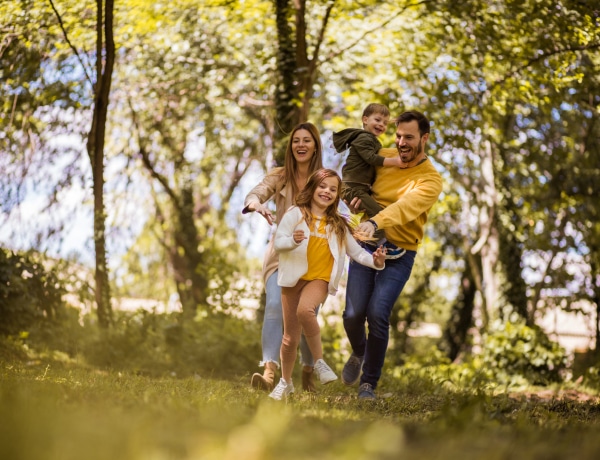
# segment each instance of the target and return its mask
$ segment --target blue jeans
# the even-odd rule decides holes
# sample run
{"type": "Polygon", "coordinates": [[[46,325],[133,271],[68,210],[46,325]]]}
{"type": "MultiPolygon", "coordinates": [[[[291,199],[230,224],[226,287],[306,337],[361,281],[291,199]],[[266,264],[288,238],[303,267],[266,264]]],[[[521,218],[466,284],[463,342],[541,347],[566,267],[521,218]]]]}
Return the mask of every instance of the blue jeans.
{"type": "Polygon", "coordinates": [[[410,276],[417,251],[407,251],[403,256],[397,259],[387,259],[385,268],[380,271],[364,266],[351,260],[349,266],[346,295],[346,305],[343,315],[344,327],[353,351],[356,356],[364,356],[364,361],[360,383],[370,383],[375,389],[381,375],[389,340],[390,317],[395,303],[410,276]],[[365,321],[368,325],[368,335],[367,337],[365,321]]]}
{"type": "MultiPolygon", "coordinates": [[[[262,329],[262,342],[263,358],[259,365],[263,366],[268,362],[274,362],[279,368],[280,352],[283,334],[283,316],[281,298],[281,288],[277,283],[277,276],[278,272],[277,270],[267,278],[266,287],[266,301],[263,326],[262,329]]],[[[303,366],[313,366],[314,364],[312,355],[303,333],[300,342],[300,347],[301,361],[303,366]]]]}

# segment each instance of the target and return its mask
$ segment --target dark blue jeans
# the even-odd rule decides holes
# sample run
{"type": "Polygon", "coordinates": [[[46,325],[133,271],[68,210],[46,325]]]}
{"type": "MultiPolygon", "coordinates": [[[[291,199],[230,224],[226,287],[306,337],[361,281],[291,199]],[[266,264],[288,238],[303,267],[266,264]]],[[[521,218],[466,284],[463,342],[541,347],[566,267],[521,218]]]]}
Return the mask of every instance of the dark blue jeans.
{"type": "Polygon", "coordinates": [[[351,260],[349,268],[346,295],[346,306],[342,316],[345,330],[355,355],[364,357],[363,369],[360,383],[370,383],[375,389],[381,374],[389,340],[390,317],[394,305],[410,276],[417,251],[407,251],[401,258],[388,260],[384,269],[380,271],[364,266],[351,260]],[[368,324],[368,336],[365,330],[368,324]]]}

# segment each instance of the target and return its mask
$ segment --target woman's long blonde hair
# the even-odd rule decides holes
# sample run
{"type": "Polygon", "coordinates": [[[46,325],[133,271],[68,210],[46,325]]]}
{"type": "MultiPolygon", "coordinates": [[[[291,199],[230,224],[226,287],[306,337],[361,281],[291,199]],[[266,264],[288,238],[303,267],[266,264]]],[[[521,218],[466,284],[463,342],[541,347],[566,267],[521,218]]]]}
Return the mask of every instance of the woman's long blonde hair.
{"type": "Polygon", "coordinates": [[[346,220],[338,211],[342,186],[342,180],[336,171],[331,169],[320,169],[311,174],[304,189],[300,192],[296,198],[296,205],[301,211],[304,219],[310,228],[313,222],[311,210],[312,199],[317,188],[324,179],[331,177],[337,178],[338,184],[338,191],[333,203],[326,208],[325,213],[325,219],[326,225],[330,225],[333,232],[337,237],[339,246],[342,248],[345,242],[346,232],[351,231],[346,220]]]}

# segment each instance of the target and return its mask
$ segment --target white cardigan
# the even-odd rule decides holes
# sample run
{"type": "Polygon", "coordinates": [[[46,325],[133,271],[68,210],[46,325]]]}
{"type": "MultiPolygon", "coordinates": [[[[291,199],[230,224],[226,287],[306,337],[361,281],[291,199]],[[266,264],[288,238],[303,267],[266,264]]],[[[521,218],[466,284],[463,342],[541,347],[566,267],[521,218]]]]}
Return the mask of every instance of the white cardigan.
{"type": "MultiPolygon", "coordinates": [[[[308,270],[307,252],[308,244],[308,239],[302,240],[299,244],[294,241],[293,234],[294,230],[303,230],[305,235],[310,238],[310,230],[298,207],[293,206],[284,215],[277,229],[274,242],[275,249],[279,254],[278,285],[284,287],[293,287],[308,270]]],[[[332,231],[329,224],[326,228],[329,246],[334,262],[328,288],[329,294],[335,295],[344,269],[345,254],[349,255],[355,261],[369,267],[380,270],[385,267],[378,268],[374,264],[372,254],[358,244],[349,231],[346,232],[346,239],[344,247],[338,247],[338,238],[332,231]]]]}

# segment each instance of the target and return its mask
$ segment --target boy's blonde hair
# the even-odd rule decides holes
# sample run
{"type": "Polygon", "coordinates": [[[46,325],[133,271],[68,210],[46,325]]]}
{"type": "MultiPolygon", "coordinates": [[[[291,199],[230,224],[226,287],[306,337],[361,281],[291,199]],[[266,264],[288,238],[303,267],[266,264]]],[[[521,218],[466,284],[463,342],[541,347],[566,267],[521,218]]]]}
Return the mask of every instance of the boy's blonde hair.
{"type": "Polygon", "coordinates": [[[365,108],[363,112],[363,117],[368,117],[373,114],[377,113],[382,115],[385,116],[390,117],[390,112],[387,106],[383,104],[375,103],[369,103],[365,108]]]}

